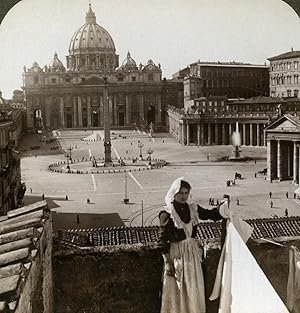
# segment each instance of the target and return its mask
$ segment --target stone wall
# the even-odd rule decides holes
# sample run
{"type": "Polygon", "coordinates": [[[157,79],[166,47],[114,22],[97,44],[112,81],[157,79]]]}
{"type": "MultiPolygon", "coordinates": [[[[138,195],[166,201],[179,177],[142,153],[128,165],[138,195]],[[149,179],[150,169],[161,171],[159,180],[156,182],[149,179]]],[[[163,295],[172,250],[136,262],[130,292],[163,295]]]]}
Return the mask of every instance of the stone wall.
{"type": "MultiPolygon", "coordinates": [[[[151,246],[145,247],[140,245],[109,248],[94,248],[79,250],[64,250],[56,251],[53,260],[54,302],[54,313],[70,312],[101,313],[117,312],[159,313],[161,285],[162,261],[160,253],[151,246]]],[[[284,302],[286,299],[286,288],[288,273],[288,248],[274,245],[275,244],[251,242],[249,248],[284,302]]],[[[206,259],[203,264],[207,293],[208,297],[213,286],[220,250],[213,247],[208,250],[206,259]]],[[[218,306],[218,300],[211,302],[207,301],[207,313],[217,312],[218,306]]],[[[296,242],[296,246],[300,247],[300,242],[296,242]]]]}

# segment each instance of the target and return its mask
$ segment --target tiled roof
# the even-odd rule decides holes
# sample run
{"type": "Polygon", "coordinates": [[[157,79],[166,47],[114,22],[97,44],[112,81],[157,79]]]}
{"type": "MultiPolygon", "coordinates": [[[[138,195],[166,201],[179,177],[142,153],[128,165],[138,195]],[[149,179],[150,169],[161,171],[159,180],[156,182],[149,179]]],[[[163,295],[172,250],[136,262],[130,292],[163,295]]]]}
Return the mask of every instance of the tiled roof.
{"type": "Polygon", "coordinates": [[[38,244],[39,238],[43,230],[44,221],[49,217],[46,201],[42,201],[34,204],[9,211],[6,216],[0,216],[0,312],[14,312],[17,307],[19,298],[26,281],[26,278],[30,270],[32,264],[38,252],[38,244]]]}
{"type": "Polygon", "coordinates": [[[286,59],[291,58],[300,57],[300,51],[291,51],[284,53],[267,59],[270,61],[272,61],[286,59]]]}
{"type": "MultiPolygon", "coordinates": [[[[110,246],[126,244],[147,243],[152,243],[157,241],[159,228],[155,225],[150,227],[122,227],[100,228],[83,229],[63,230],[56,231],[55,236],[58,239],[62,242],[74,246],[110,246]]],[[[252,236],[253,239],[267,238],[296,237],[300,236],[300,216],[295,217],[281,218],[271,218],[246,220],[254,229],[252,236]]],[[[220,238],[221,234],[221,222],[206,222],[198,224],[197,238],[201,240],[211,240],[220,238]]]]}

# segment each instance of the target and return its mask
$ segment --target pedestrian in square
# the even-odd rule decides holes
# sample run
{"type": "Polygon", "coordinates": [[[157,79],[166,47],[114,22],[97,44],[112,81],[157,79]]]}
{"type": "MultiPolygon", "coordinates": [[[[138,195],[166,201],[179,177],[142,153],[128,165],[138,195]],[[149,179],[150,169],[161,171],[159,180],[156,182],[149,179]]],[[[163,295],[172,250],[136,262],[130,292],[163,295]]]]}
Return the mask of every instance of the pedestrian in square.
{"type": "Polygon", "coordinates": [[[288,192],[286,192],[286,198],[288,198],[288,192]]]}
{"type": "Polygon", "coordinates": [[[285,217],[288,217],[289,215],[287,207],[285,210],[285,217]]]}
{"type": "Polygon", "coordinates": [[[272,192],[270,190],[269,195],[269,197],[272,198],[272,192]]]}
{"type": "Polygon", "coordinates": [[[273,201],[270,201],[270,207],[273,208],[273,201]]]}

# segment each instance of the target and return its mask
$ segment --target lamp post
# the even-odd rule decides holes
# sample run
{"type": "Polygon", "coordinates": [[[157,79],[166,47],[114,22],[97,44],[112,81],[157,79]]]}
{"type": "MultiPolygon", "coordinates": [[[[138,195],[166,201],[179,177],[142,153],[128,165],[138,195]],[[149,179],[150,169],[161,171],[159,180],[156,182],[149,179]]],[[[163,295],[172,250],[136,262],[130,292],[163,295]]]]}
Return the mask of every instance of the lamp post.
{"type": "Polygon", "coordinates": [[[143,146],[144,148],[144,144],[143,143],[139,141],[138,144],[138,146],[140,153],[139,157],[141,159],[139,160],[143,160],[142,151],[143,146]]]}
{"type": "Polygon", "coordinates": [[[70,146],[70,147],[65,150],[69,151],[65,154],[65,156],[67,159],[67,170],[70,171],[70,169],[69,160],[72,164],[72,153],[73,147],[70,146]]]}
{"type": "Polygon", "coordinates": [[[153,154],[154,150],[152,150],[151,146],[147,151],[148,155],[149,165],[151,165],[151,155],[153,154]]]}
{"type": "Polygon", "coordinates": [[[127,173],[125,170],[125,177],[124,181],[125,191],[125,196],[123,200],[124,204],[128,204],[129,202],[129,200],[127,194],[127,173]]]}

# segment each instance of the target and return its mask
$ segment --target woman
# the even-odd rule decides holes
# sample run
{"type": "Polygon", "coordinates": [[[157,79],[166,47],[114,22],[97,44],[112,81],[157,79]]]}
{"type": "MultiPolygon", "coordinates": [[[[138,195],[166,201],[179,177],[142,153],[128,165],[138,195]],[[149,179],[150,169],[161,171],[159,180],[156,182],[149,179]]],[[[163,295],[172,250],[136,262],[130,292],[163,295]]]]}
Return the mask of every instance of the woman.
{"type": "Polygon", "coordinates": [[[218,208],[210,210],[206,210],[198,205],[187,202],[189,197],[191,188],[190,184],[181,177],[175,180],[171,186],[165,198],[166,206],[164,210],[159,213],[160,227],[160,234],[158,242],[158,246],[162,252],[164,263],[163,285],[162,298],[161,313],[205,313],[205,295],[203,275],[201,263],[202,261],[202,251],[195,239],[199,219],[205,220],[210,219],[216,221],[222,219],[218,208]]]}

